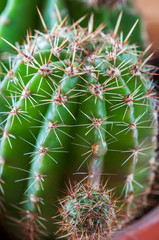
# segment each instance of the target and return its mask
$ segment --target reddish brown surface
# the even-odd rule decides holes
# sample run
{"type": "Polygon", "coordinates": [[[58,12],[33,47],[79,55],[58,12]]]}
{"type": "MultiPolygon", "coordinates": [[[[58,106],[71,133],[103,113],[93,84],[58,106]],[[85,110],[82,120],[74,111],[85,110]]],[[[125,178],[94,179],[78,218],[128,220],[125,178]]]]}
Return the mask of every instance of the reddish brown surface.
{"type": "Polygon", "coordinates": [[[149,213],[139,220],[135,221],[135,223],[128,227],[123,231],[117,234],[116,237],[113,238],[113,240],[159,240],[159,207],[157,207],[149,213]]]}
{"type": "Polygon", "coordinates": [[[145,25],[145,29],[146,29],[148,34],[148,38],[149,42],[153,43],[152,49],[155,50],[156,54],[158,54],[159,56],[159,0],[134,0],[135,4],[138,8],[141,13],[144,20],[145,25]]]}

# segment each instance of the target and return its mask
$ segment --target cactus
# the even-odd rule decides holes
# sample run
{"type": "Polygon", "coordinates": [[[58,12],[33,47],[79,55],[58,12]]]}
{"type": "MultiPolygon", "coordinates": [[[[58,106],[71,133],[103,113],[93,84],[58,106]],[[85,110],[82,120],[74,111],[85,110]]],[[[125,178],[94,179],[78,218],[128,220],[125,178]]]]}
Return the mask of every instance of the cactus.
{"type": "MultiPolygon", "coordinates": [[[[132,26],[136,20],[136,19],[140,19],[139,23],[136,27],[133,33],[133,37],[130,39],[130,43],[134,44],[134,43],[142,49],[144,44],[143,42],[143,38],[142,21],[139,14],[136,9],[133,8],[132,3],[134,1],[129,1],[115,0],[111,1],[107,0],[103,1],[97,0],[66,0],[67,4],[67,8],[68,8],[72,19],[76,21],[77,20],[84,15],[89,15],[89,16],[93,13],[95,17],[94,18],[94,25],[97,26],[103,22],[107,26],[105,26],[107,31],[113,31],[114,28],[116,24],[116,20],[121,10],[124,12],[123,17],[121,23],[119,27],[119,32],[123,31],[124,39],[126,36],[126,34],[132,26]]],[[[85,27],[87,26],[87,20],[86,20],[82,22],[82,26],[85,27]]]]}
{"type": "MultiPolygon", "coordinates": [[[[139,18],[139,14],[134,10],[129,2],[125,1],[118,0],[112,1],[86,1],[80,0],[76,1],[72,0],[47,0],[44,2],[40,0],[31,0],[27,1],[23,0],[3,0],[0,7],[0,35],[6,39],[13,44],[17,41],[21,43],[26,34],[28,29],[39,29],[39,22],[37,19],[36,4],[42,12],[47,27],[53,27],[60,15],[64,18],[67,13],[69,16],[69,22],[71,18],[77,20],[85,14],[90,14],[93,12],[95,15],[95,26],[98,26],[101,22],[105,22],[107,30],[113,30],[116,22],[117,17],[119,14],[121,9],[123,9],[124,15],[119,31],[127,32],[134,23],[135,19],[139,18]],[[57,15],[57,8],[59,9],[57,15]]],[[[141,24],[138,24],[134,32],[134,38],[138,47],[143,45],[141,34],[141,24]]],[[[4,41],[0,40],[0,52],[5,51],[9,51],[14,50],[9,46],[4,41]]],[[[87,23],[87,20],[85,20],[81,23],[86,27],[87,23]]]]}
{"type": "Polygon", "coordinates": [[[56,25],[49,31],[39,11],[45,32],[36,32],[35,36],[28,35],[23,45],[17,48],[1,36],[2,40],[17,51],[17,55],[11,57],[9,67],[1,64],[6,73],[0,84],[0,131],[1,135],[0,146],[0,166],[1,214],[9,227],[16,235],[17,239],[44,239],[51,236],[58,229],[52,223],[56,221],[50,219],[57,214],[57,197],[61,197],[60,191],[65,188],[64,184],[69,178],[78,180],[77,185],[68,187],[69,195],[60,201],[61,206],[59,211],[62,218],[59,220],[60,228],[57,232],[62,232],[65,238],[74,239],[107,239],[118,229],[123,215],[126,223],[142,210],[152,186],[154,177],[151,167],[155,165],[155,157],[157,126],[156,113],[156,102],[153,84],[150,80],[151,73],[146,65],[151,55],[143,60],[149,48],[142,53],[137,50],[136,46],[128,43],[136,24],[129,31],[124,39],[122,33],[117,36],[122,14],[119,15],[115,29],[112,34],[103,32],[103,23],[93,31],[93,16],[92,14],[87,28],[83,28],[79,25],[83,18],[68,27],[66,18],[56,25]],[[101,175],[106,175],[110,178],[103,187],[101,175]],[[75,178],[71,175],[76,173],[75,178]],[[81,174],[85,174],[84,179],[81,174]]]}
{"type": "MultiPolygon", "coordinates": [[[[6,39],[11,43],[14,44],[18,41],[20,43],[22,43],[22,41],[26,35],[28,29],[34,30],[35,29],[39,29],[39,20],[36,8],[37,5],[42,12],[46,23],[50,28],[54,25],[57,20],[57,16],[56,7],[57,6],[59,10],[63,13],[62,16],[67,13],[67,12],[64,1],[62,0],[47,0],[44,2],[41,0],[7,0],[2,0],[2,2],[0,6],[0,36],[4,37],[6,39]]],[[[14,49],[4,42],[5,41],[0,40],[0,52],[8,51],[12,51],[14,49]]]]}
{"type": "MultiPolygon", "coordinates": [[[[3,8],[4,8],[1,14],[0,19],[0,36],[2,36],[7,39],[13,44],[17,41],[19,41],[22,43],[23,38],[26,36],[27,31],[29,28],[33,29],[37,26],[36,22],[38,22],[36,20],[38,17],[36,9],[36,5],[41,3],[40,0],[26,0],[28,1],[22,0],[9,0],[5,1],[3,0],[4,3],[1,3],[3,8]]],[[[9,45],[5,44],[5,42],[1,40],[0,41],[0,51],[7,51],[12,49],[9,45]]]]}

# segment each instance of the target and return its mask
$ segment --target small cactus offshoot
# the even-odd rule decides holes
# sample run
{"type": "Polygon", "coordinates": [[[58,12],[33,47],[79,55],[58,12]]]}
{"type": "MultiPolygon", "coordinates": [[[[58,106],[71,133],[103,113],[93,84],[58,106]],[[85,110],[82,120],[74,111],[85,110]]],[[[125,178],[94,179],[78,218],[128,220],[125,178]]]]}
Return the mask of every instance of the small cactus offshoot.
{"type": "Polygon", "coordinates": [[[76,186],[76,188],[69,191],[69,195],[61,203],[61,209],[59,210],[62,217],[62,221],[60,222],[61,228],[58,230],[66,233],[67,230],[67,236],[71,237],[71,239],[80,239],[82,235],[82,239],[106,239],[112,236],[113,232],[115,232],[118,228],[119,223],[117,221],[116,215],[119,211],[119,207],[117,208],[115,199],[114,201],[112,192],[106,189],[106,184],[103,188],[102,186],[96,187],[89,184],[85,185],[81,184],[76,186]]]}
{"type": "Polygon", "coordinates": [[[157,127],[155,86],[150,80],[152,67],[146,65],[151,56],[146,57],[149,47],[142,53],[138,51],[136,46],[128,43],[137,21],[123,39],[123,32],[117,33],[123,13],[119,15],[115,29],[113,33],[104,33],[102,24],[94,30],[92,14],[86,29],[80,26],[83,17],[72,25],[67,25],[67,17],[60,20],[60,24],[56,24],[49,31],[39,11],[45,32],[36,32],[34,36],[28,34],[27,38],[22,46],[16,47],[1,37],[1,39],[17,51],[17,55],[12,55],[8,62],[1,63],[4,72],[1,76],[0,89],[0,168],[1,212],[5,222],[14,233],[18,239],[44,239],[56,232],[57,228],[51,218],[57,215],[57,198],[65,187],[64,181],[75,178],[78,184],[69,191],[69,196],[60,201],[60,215],[64,218],[59,220],[61,226],[59,231],[68,239],[97,239],[110,237],[118,228],[120,216],[124,215],[127,222],[142,210],[153,184],[154,176],[157,127]],[[109,178],[106,185],[102,185],[101,177],[105,180],[109,178]],[[15,225],[18,230],[15,233],[15,225]]]}

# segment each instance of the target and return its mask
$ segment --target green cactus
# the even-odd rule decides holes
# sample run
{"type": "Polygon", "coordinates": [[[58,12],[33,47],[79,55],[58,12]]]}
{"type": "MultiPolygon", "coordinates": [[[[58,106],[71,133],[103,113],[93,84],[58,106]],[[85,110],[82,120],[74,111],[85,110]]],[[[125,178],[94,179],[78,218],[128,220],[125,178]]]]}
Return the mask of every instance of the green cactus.
{"type": "MultiPolygon", "coordinates": [[[[76,21],[81,17],[84,15],[89,15],[89,16],[93,13],[95,17],[94,18],[94,25],[97,26],[103,22],[107,26],[105,26],[107,31],[113,31],[116,24],[116,20],[118,17],[121,10],[124,12],[123,17],[121,23],[119,27],[119,32],[123,31],[124,39],[126,36],[126,34],[132,26],[136,20],[136,19],[140,19],[139,23],[134,30],[132,39],[130,39],[130,43],[134,44],[134,43],[141,48],[143,47],[142,24],[142,22],[139,14],[135,8],[133,8],[132,3],[134,1],[126,1],[116,0],[112,1],[102,0],[104,1],[96,0],[66,0],[67,4],[67,8],[68,8],[72,19],[76,21]]],[[[87,26],[87,18],[86,20],[82,22],[82,26],[85,27],[87,26]]]]}
{"type": "MultiPolygon", "coordinates": [[[[0,84],[0,131],[1,135],[0,146],[0,172],[1,208],[3,218],[10,227],[10,231],[17,229],[16,235],[17,239],[41,239],[49,237],[57,230],[50,218],[56,216],[57,196],[61,196],[60,191],[65,188],[64,183],[73,178],[72,174],[76,173],[75,177],[78,184],[69,191],[70,195],[60,202],[62,207],[60,211],[63,218],[60,222],[62,226],[59,231],[66,235],[65,238],[74,239],[98,239],[109,236],[118,228],[120,215],[119,210],[123,207],[124,217],[128,221],[136,215],[137,205],[141,210],[153,183],[151,165],[155,163],[155,158],[157,123],[155,112],[156,104],[154,89],[149,77],[148,69],[145,64],[151,56],[142,60],[148,50],[140,54],[135,45],[129,45],[128,41],[136,23],[129,31],[124,39],[122,33],[117,37],[118,30],[122,15],[122,12],[119,17],[113,34],[103,32],[103,24],[93,31],[93,14],[86,29],[79,26],[81,19],[68,27],[65,19],[48,31],[42,19],[45,33],[37,32],[35,36],[28,35],[26,41],[17,51],[17,55],[11,57],[9,69],[3,63],[2,66],[6,73],[0,84]],[[101,174],[111,178],[103,188],[101,181],[101,174]],[[102,209],[98,210],[101,203],[102,209]],[[5,207],[6,212],[2,212],[5,207]],[[99,229],[99,220],[101,224],[99,229]]],[[[1,37],[4,42],[12,46],[8,41],[1,37]]]]}
{"type": "MultiPolygon", "coordinates": [[[[65,4],[63,0],[48,0],[44,1],[40,0],[2,0],[2,2],[0,6],[0,36],[4,37],[6,39],[11,43],[14,44],[18,41],[21,44],[23,40],[27,33],[28,28],[29,29],[33,30],[35,29],[39,29],[39,20],[37,11],[36,6],[41,10],[45,20],[47,26],[51,27],[56,23],[57,19],[57,15],[56,8],[57,8],[62,12],[62,16],[67,14],[65,4]]],[[[8,51],[12,51],[14,49],[4,42],[5,41],[0,40],[0,52],[8,51]]]]}
{"type": "MultiPolygon", "coordinates": [[[[0,36],[2,36],[7,39],[13,44],[17,41],[19,41],[22,43],[23,38],[25,37],[29,28],[34,29],[38,25],[36,24],[38,17],[36,7],[37,3],[39,6],[42,2],[39,0],[26,0],[28,1],[22,0],[8,0],[6,1],[2,0],[2,7],[4,8],[1,14],[0,19],[0,36]]],[[[11,50],[10,46],[5,43],[4,41],[0,40],[0,51],[6,51],[11,50]]]]}
{"type": "Polygon", "coordinates": [[[65,232],[67,228],[68,235],[71,235],[72,239],[78,239],[82,236],[84,237],[81,239],[101,239],[107,239],[112,236],[113,232],[115,232],[117,228],[117,221],[116,217],[117,211],[116,202],[112,199],[112,195],[109,191],[105,191],[105,187],[94,188],[91,184],[85,186],[81,184],[74,189],[66,199],[60,211],[62,218],[63,216],[63,220],[61,223],[61,230],[65,232]]]}
{"type": "MultiPolygon", "coordinates": [[[[89,1],[84,1],[80,0],[76,1],[70,0],[47,0],[44,2],[40,0],[31,0],[27,1],[23,0],[2,0],[0,8],[0,35],[9,41],[10,43],[15,44],[15,42],[19,42],[21,44],[23,39],[26,35],[27,29],[39,29],[39,22],[37,16],[36,5],[40,10],[44,18],[47,27],[53,27],[57,20],[64,18],[67,14],[69,22],[73,20],[77,20],[85,14],[90,14],[93,12],[95,15],[95,26],[97,26],[102,22],[107,23],[107,30],[113,30],[116,22],[116,20],[122,8],[124,12],[124,16],[119,30],[122,31],[127,32],[139,16],[134,9],[132,10],[131,4],[125,3],[126,1],[89,1]]],[[[138,46],[142,46],[143,44],[141,34],[141,24],[138,24],[133,34],[135,39],[138,46]]],[[[0,40],[0,52],[8,51],[12,51],[14,49],[4,42],[5,41],[0,40]]],[[[86,27],[87,23],[87,18],[82,22],[82,26],[86,27]]]]}

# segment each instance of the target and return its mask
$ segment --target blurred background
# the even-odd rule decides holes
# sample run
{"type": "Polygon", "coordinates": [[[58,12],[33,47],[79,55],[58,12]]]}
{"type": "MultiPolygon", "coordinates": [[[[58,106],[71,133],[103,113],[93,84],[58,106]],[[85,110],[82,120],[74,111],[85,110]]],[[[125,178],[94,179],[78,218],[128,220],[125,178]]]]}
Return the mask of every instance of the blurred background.
{"type": "Polygon", "coordinates": [[[146,29],[147,35],[145,34],[144,38],[146,39],[147,45],[149,41],[149,43],[153,43],[152,48],[155,52],[156,57],[159,58],[159,0],[134,0],[134,3],[141,13],[144,20],[144,28],[146,29]]]}

